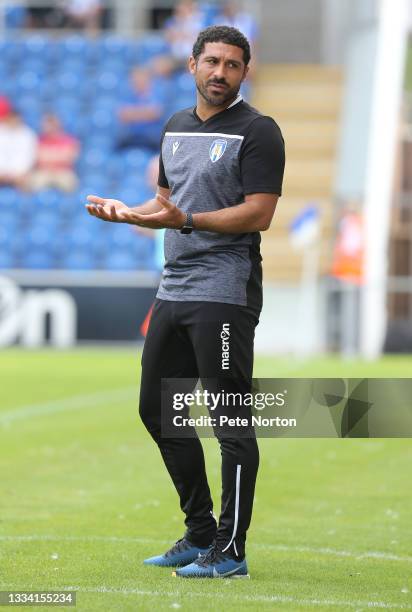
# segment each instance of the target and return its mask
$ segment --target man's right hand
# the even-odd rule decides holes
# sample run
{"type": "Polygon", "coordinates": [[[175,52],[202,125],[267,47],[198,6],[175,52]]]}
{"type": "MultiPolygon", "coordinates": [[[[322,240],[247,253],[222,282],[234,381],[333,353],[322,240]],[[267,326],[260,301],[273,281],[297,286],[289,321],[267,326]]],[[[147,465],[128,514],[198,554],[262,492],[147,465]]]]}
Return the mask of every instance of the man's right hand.
{"type": "Polygon", "coordinates": [[[89,214],[103,220],[108,221],[122,223],[131,222],[125,218],[130,211],[129,207],[119,200],[102,198],[94,195],[90,195],[86,197],[89,203],[86,206],[87,211],[88,209],[89,214]]]}

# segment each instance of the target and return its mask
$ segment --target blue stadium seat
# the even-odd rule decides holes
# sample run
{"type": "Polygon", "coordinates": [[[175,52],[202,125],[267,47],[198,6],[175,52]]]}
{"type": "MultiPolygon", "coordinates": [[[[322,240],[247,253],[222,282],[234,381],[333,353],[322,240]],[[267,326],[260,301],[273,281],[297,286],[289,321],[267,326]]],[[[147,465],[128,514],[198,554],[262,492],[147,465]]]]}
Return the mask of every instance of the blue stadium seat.
{"type": "Polygon", "coordinates": [[[15,234],[16,223],[13,220],[7,219],[3,222],[2,218],[2,225],[0,225],[0,253],[12,250],[15,234]]]}
{"type": "Polygon", "coordinates": [[[90,69],[84,57],[74,57],[68,56],[61,58],[59,65],[56,72],[73,72],[79,75],[83,75],[90,69]]]}
{"type": "Polygon", "coordinates": [[[102,171],[108,162],[110,158],[110,154],[107,150],[100,147],[93,147],[84,151],[79,161],[79,169],[81,168],[83,172],[89,172],[91,171],[95,173],[98,171],[102,171]]]}
{"type": "Polygon", "coordinates": [[[195,95],[196,89],[193,80],[193,76],[189,73],[184,72],[176,77],[175,80],[176,89],[178,94],[183,93],[189,93],[195,95]]]}
{"type": "Polygon", "coordinates": [[[52,104],[53,111],[57,113],[61,112],[66,113],[70,113],[70,112],[74,114],[79,113],[82,103],[78,96],[77,97],[73,91],[69,94],[61,94],[55,98],[52,104]]]}
{"type": "Polygon", "coordinates": [[[4,61],[9,63],[10,67],[19,61],[23,53],[22,45],[18,42],[14,40],[6,39],[0,39],[0,55],[4,61]]]}
{"type": "Polygon", "coordinates": [[[51,242],[53,237],[50,231],[50,228],[43,225],[37,225],[33,227],[29,227],[25,233],[25,239],[27,246],[27,251],[34,250],[47,249],[51,242]]]}
{"type": "Polygon", "coordinates": [[[105,69],[97,74],[94,82],[96,89],[96,96],[99,96],[103,93],[109,92],[117,93],[122,86],[124,82],[124,75],[120,74],[116,72],[105,69]]]}
{"type": "Polygon", "coordinates": [[[102,56],[98,59],[100,60],[98,65],[96,68],[99,73],[107,71],[117,73],[126,82],[129,72],[129,65],[122,56],[118,58],[106,55],[102,56]]]}
{"type": "MultiPolygon", "coordinates": [[[[80,251],[89,249],[93,239],[93,235],[94,231],[98,231],[95,225],[93,228],[85,226],[87,221],[87,213],[88,212],[84,211],[84,216],[85,222],[82,226],[79,222],[73,226],[62,239],[69,250],[80,251]]],[[[99,220],[94,220],[96,224],[99,220]]]]}
{"type": "Polygon", "coordinates": [[[128,44],[124,39],[117,36],[110,36],[110,35],[101,38],[97,45],[99,48],[99,52],[100,57],[114,58],[118,60],[124,60],[126,55],[128,44]]]}
{"type": "Polygon", "coordinates": [[[61,221],[58,209],[54,214],[50,210],[46,212],[41,211],[41,209],[37,209],[32,216],[30,223],[30,232],[34,232],[38,230],[42,230],[45,229],[48,233],[48,237],[51,242],[55,237],[56,231],[57,231],[61,221]]]}
{"type": "Polygon", "coordinates": [[[9,187],[0,187],[0,208],[2,212],[6,210],[16,210],[18,206],[19,198],[19,193],[16,189],[9,187]]]}
{"type": "Polygon", "coordinates": [[[142,40],[138,41],[136,45],[129,47],[126,53],[129,63],[144,64],[150,61],[154,57],[158,55],[163,55],[169,53],[169,45],[161,34],[146,35],[142,40]]]}
{"type": "Polygon", "coordinates": [[[44,211],[50,210],[52,213],[58,210],[58,204],[61,194],[58,190],[54,189],[45,189],[35,193],[33,197],[34,202],[36,207],[44,211]]]}
{"type": "Polygon", "coordinates": [[[155,239],[148,236],[141,235],[137,235],[136,239],[133,243],[133,252],[135,256],[136,260],[140,261],[140,265],[149,268],[155,268],[155,239]]]}
{"type": "Polygon", "coordinates": [[[27,95],[19,96],[16,105],[17,108],[22,114],[27,113],[42,113],[42,104],[38,97],[31,94],[27,95]]]}
{"type": "Polygon", "coordinates": [[[16,81],[16,84],[19,91],[19,95],[28,94],[26,93],[34,94],[39,86],[41,82],[41,77],[37,73],[32,70],[27,70],[29,71],[24,71],[18,74],[16,81]]]}
{"type": "Polygon", "coordinates": [[[140,203],[140,193],[138,189],[131,187],[126,188],[122,187],[117,194],[117,198],[129,206],[134,206],[140,203]]]}
{"type": "Polygon", "coordinates": [[[35,248],[33,249],[22,253],[21,257],[19,262],[21,267],[27,269],[53,269],[55,266],[55,260],[51,252],[45,249],[35,248]]]}
{"type": "Polygon", "coordinates": [[[32,129],[36,132],[38,132],[41,130],[42,120],[43,114],[40,109],[39,110],[27,111],[23,112],[22,115],[26,124],[32,129]]]}
{"type": "Polygon", "coordinates": [[[34,209],[34,206],[32,194],[16,191],[16,206],[23,221],[30,219],[34,209]]]}
{"type": "Polygon", "coordinates": [[[110,110],[106,109],[99,109],[92,111],[90,118],[90,129],[113,130],[117,127],[117,119],[110,110]]]}
{"type": "Polygon", "coordinates": [[[139,269],[138,264],[134,255],[126,250],[118,251],[120,250],[113,250],[115,251],[108,252],[106,257],[105,264],[105,269],[112,271],[126,271],[137,270],[139,269]]]}
{"type": "Polygon", "coordinates": [[[81,89],[82,85],[83,75],[73,70],[67,70],[60,72],[56,75],[55,83],[56,87],[62,92],[73,94],[75,96],[77,92],[81,89]]]}
{"type": "Polygon", "coordinates": [[[58,201],[57,206],[62,223],[70,223],[73,218],[77,217],[80,212],[82,213],[86,211],[84,211],[84,202],[80,200],[79,191],[74,192],[69,194],[64,193],[60,193],[58,201]]]}
{"type": "Polygon", "coordinates": [[[109,242],[109,246],[110,250],[132,250],[134,242],[138,236],[131,226],[124,224],[118,224],[111,227],[107,237],[109,242]]]}
{"type": "Polygon", "coordinates": [[[7,6],[7,4],[4,8],[5,12],[4,17],[4,21],[6,29],[16,29],[24,27],[26,19],[27,12],[25,6],[7,6]]]}
{"type": "Polygon", "coordinates": [[[141,149],[131,149],[121,154],[124,161],[125,167],[129,170],[134,171],[145,172],[150,161],[153,155],[145,150],[141,149]]]}
{"type": "Polygon", "coordinates": [[[16,229],[20,222],[20,218],[19,211],[11,209],[3,210],[3,208],[0,212],[1,223],[0,224],[0,250],[3,238],[4,240],[4,234],[8,235],[12,239],[13,239],[16,229]]]}
{"type": "Polygon", "coordinates": [[[6,270],[8,269],[12,269],[16,268],[15,259],[14,255],[12,253],[4,251],[0,251],[0,269],[6,270]]]}
{"type": "Polygon", "coordinates": [[[50,71],[50,67],[49,63],[46,58],[43,59],[34,57],[34,58],[29,56],[24,58],[21,62],[19,67],[19,71],[24,72],[33,72],[42,77],[46,77],[50,71]]]}
{"type": "Polygon", "coordinates": [[[96,268],[96,261],[94,255],[88,251],[74,251],[70,252],[67,252],[63,257],[60,263],[60,267],[64,269],[73,270],[92,270],[96,268]]]}
{"type": "Polygon", "coordinates": [[[37,34],[25,38],[21,43],[22,47],[22,54],[24,58],[28,57],[43,60],[50,57],[50,48],[52,44],[48,37],[37,34]]]}
{"type": "Polygon", "coordinates": [[[89,48],[92,43],[88,39],[83,36],[79,35],[66,36],[68,37],[61,39],[56,46],[56,54],[59,60],[65,59],[69,57],[73,59],[75,58],[84,59],[88,53],[89,48]]]}

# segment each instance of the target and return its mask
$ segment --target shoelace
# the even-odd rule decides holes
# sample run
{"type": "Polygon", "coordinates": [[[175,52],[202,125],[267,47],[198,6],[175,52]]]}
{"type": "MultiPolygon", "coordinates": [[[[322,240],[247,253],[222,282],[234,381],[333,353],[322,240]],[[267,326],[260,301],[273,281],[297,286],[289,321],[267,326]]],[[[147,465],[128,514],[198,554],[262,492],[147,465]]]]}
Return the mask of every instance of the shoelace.
{"type": "Polygon", "coordinates": [[[181,538],[172,546],[170,550],[165,553],[165,557],[168,557],[174,554],[182,552],[188,549],[191,545],[185,538],[181,538]]]}
{"type": "Polygon", "coordinates": [[[225,561],[227,558],[217,547],[213,546],[208,552],[198,558],[195,563],[200,566],[206,566],[211,564],[218,563],[221,561],[225,561]]]}

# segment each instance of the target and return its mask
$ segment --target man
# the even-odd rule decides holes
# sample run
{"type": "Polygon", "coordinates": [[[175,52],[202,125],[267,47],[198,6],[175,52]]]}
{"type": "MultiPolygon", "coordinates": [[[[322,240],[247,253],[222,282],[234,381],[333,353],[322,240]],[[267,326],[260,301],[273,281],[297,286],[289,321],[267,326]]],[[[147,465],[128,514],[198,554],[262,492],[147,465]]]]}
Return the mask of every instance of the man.
{"type": "Polygon", "coordinates": [[[152,149],[157,152],[159,144],[159,138],[163,127],[164,105],[162,88],[157,87],[151,71],[147,68],[136,68],[132,70],[130,78],[130,91],[125,97],[118,111],[118,116],[120,123],[120,136],[117,146],[119,150],[136,147],[152,149]]]}
{"type": "Polygon", "coordinates": [[[37,141],[37,137],[34,131],[24,123],[18,112],[12,107],[7,98],[0,96],[0,187],[5,186],[25,189],[28,175],[34,164],[36,155],[37,141]]]}
{"type": "Polygon", "coordinates": [[[271,118],[263,116],[243,101],[237,93],[248,71],[250,48],[247,40],[238,30],[225,26],[214,26],[202,31],[194,45],[188,66],[197,86],[197,106],[174,114],[163,132],[157,197],[137,208],[129,208],[119,201],[89,196],[88,212],[103,220],[131,223],[154,228],[167,228],[165,238],[165,266],[143,352],[140,413],[144,423],[157,444],[179,495],[187,529],[184,536],[167,553],[146,559],[145,564],[178,567],[175,576],[188,577],[248,576],[245,555],[246,532],[250,523],[259,457],[255,436],[219,436],[222,459],[222,503],[218,526],[214,518],[201,443],[193,431],[191,437],[162,437],[160,379],[201,379],[204,388],[210,385],[220,388],[221,380],[233,380],[235,388],[251,389],[254,332],[262,305],[262,282],[259,232],[269,228],[281,190],[284,167],[284,144],[279,128],[271,118]],[[221,339],[225,330],[225,347],[221,339]]]}
{"type": "Polygon", "coordinates": [[[28,182],[29,188],[35,191],[54,187],[66,192],[71,192],[75,190],[78,184],[78,180],[75,172],[74,165],[80,153],[80,144],[78,140],[69,134],[65,133],[58,117],[52,114],[46,114],[43,119],[42,126],[42,132],[39,137],[37,151],[37,156],[36,165],[29,178],[28,182]]]}

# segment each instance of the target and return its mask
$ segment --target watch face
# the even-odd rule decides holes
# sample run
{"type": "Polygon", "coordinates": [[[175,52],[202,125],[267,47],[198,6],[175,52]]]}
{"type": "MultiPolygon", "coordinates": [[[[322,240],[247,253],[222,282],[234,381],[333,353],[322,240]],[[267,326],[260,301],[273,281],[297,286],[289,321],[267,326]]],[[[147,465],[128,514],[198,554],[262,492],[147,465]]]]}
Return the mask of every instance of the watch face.
{"type": "Polygon", "coordinates": [[[182,234],[189,234],[191,233],[193,228],[189,226],[183,226],[180,231],[181,231],[182,234]]]}

